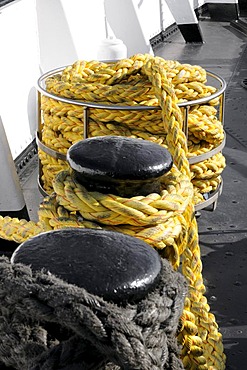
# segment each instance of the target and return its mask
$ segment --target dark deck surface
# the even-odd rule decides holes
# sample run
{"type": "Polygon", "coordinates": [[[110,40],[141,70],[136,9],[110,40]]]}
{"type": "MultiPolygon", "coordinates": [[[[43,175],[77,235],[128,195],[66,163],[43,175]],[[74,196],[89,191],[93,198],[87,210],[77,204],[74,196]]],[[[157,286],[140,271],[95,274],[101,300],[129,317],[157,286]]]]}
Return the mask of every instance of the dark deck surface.
{"type": "Polygon", "coordinates": [[[203,34],[204,44],[185,44],[182,36],[178,33],[161,47],[155,48],[155,54],[166,59],[175,59],[182,63],[197,64],[223,77],[227,83],[225,107],[225,129],[227,137],[226,145],[223,151],[227,161],[227,166],[223,173],[224,186],[222,194],[219,199],[215,212],[202,211],[198,220],[201,251],[203,256],[203,274],[207,288],[207,295],[211,310],[215,315],[223,337],[225,351],[227,358],[227,370],[247,370],[247,189],[247,90],[241,86],[241,81],[247,77],[247,37],[227,23],[213,22],[209,20],[204,20],[199,23],[203,34]]]}
{"type": "MultiPolygon", "coordinates": [[[[247,167],[247,90],[241,86],[241,82],[247,75],[247,36],[233,28],[229,23],[212,22],[208,18],[199,22],[203,34],[204,44],[186,44],[179,32],[175,34],[166,42],[155,49],[155,54],[166,59],[175,59],[182,63],[197,64],[202,66],[208,70],[216,73],[225,79],[227,83],[225,110],[225,129],[227,136],[227,142],[223,152],[227,161],[227,166],[223,173],[224,185],[216,210],[212,212],[203,210],[198,220],[201,250],[203,257],[203,274],[207,288],[207,295],[211,310],[215,315],[223,336],[225,351],[227,358],[227,370],[247,370],[247,225],[247,193],[246,189],[247,167]]],[[[37,164],[34,159],[22,183],[27,206],[32,219],[37,219],[37,208],[41,198],[37,186],[37,164]]]]}

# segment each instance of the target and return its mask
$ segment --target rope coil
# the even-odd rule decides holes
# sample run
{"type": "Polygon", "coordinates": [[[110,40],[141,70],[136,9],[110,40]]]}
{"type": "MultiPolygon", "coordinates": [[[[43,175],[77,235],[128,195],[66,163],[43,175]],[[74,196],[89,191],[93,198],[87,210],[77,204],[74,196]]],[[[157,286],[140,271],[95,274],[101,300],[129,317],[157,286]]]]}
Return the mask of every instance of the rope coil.
{"type": "MultiPolygon", "coordinates": [[[[54,74],[46,79],[46,91],[57,96],[88,102],[93,102],[105,104],[106,109],[90,108],[88,115],[88,137],[110,135],[118,135],[139,138],[154,141],[169,148],[167,125],[164,125],[161,110],[114,110],[113,104],[132,106],[144,105],[157,108],[160,104],[155,88],[160,88],[158,78],[148,81],[148,74],[145,70],[149,56],[137,54],[131,58],[120,61],[114,64],[110,63],[79,61],[64,69],[61,74],[54,74]]],[[[43,122],[40,133],[42,143],[47,147],[65,154],[70,146],[84,137],[84,113],[85,107],[58,101],[43,94],[41,101],[41,106],[43,117],[43,122]]],[[[222,124],[218,118],[218,110],[214,107],[220,104],[220,96],[210,100],[206,104],[194,105],[189,108],[188,123],[187,157],[192,158],[217,148],[224,140],[224,133],[222,124]]],[[[178,103],[209,97],[216,92],[216,88],[206,85],[207,76],[206,72],[202,67],[185,64],[156,57],[156,61],[160,64],[165,71],[168,84],[162,87],[167,91],[167,95],[172,97],[178,103]]],[[[58,160],[39,148],[39,154],[42,171],[41,181],[44,189],[49,195],[52,191],[52,181],[58,171],[68,169],[66,161],[58,160]]],[[[221,174],[225,166],[220,166],[214,173],[211,166],[211,176],[208,175],[207,186],[204,185],[202,179],[193,182],[196,196],[194,200],[195,204],[204,201],[205,188],[214,192],[221,181],[221,174]]],[[[172,110],[179,122],[183,122],[184,108],[172,110]]],[[[196,165],[201,166],[203,171],[207,171],[207,162],[203,161],[196,165]]],[[[217,166],[219,157],[213,157],[212,161],[217,166]]],[[[168,110],[170,104],[166,98],[168,110]]]]}

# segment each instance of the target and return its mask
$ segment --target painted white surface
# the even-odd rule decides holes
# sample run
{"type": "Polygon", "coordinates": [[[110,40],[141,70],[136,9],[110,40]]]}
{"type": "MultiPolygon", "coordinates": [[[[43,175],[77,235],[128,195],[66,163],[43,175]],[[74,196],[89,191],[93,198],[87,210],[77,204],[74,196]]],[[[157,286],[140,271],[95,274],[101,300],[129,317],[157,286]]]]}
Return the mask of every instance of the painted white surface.
{"type": "Polygon", "coordinates": [[[166,0],[166,2],[171,12],[172,13],[177,24],[193,24],[198,23],[198,21],[195,14],[194,9],[193,3],[189,0],[183,0],[183,2],[182,2],[175,0],[166,0]]]}
{"type": "Polygon", "coordinates": [[[161,18],[160,10],[161,6],[161,1],[159,0],[134,0],[135,7],[137,12],[138,12],[138,17],[142,28],[144,33],[148,40],[154,36],[155,36],[160,33],[162,29],[161,18]]]}
{"type": "MultiPolygon", "coordinates": [[[[104,2],[103,0],[60,0],[67,19],[68,25],[77,54],[78,59],[96,59],[97,55],[97,48],[100,41],[106,37],[104,2]]],[[[49,4],[51,0],[46,0],[49,4]]],[[[45,0],[38,0],[42,2],[45,0]]]]}
{"type": "Polygon", "coordinates": [[[1,54],[0,63],[0,113],[12,155],[14,159],[22,152],[33,139],[36,127],[36,107],[35,103],[36,97],[36,91],[34,87],[39,74],[39,54],[37,40],[37,28],[35,4],[34,0],[22,0],[1,10],[0,19],[0,50],[1,54]]]}
{"type": "Polygon", "coordinates": [[[72,63],[78,59],[97,59],[97,51],[101,41],[110,36],[121,39],[127,47],[129,56],[135,53],[153,53],[149,41],[151,38],[161,32],[162,26],[160,14],[160,0],[92,0],[88,1],[74,0],[36,0],[37,6],[38,32],[40,47],[40,60],[41,70],[45,72],[54,68],[72,63]]]}
{"type": "Polygon", "coordinates": [[[210,3],[225,4],[237,4],[238,2],[238,0],[206,0],[205,3],[210,3]]]}
{"type": "Polygon", "coordinates": [[[127,47],[127,52],[128,56],[138,53],[153,53],[149,40],[149,36],[148,32],[144,26],[143,28],[143,23],[141,19],[141,14],[139,9],[140,3],[135,0],[105,0],[105,7],[106,17],[109,24],[114,33],[117,38],[122,40],[127,47]]]}
{"type": "Polygon", "coordinates": [[[165,0],[161,0],[161,13],[162,29],[164,30],[174,23],[175,23],[175,19],[168,6],[165,0]]]}
{"type": "Polygon", "coordinates": [[[18,177],[11,153],[10,149],[6,135],[5,130],[2,123],[1,116],[0,119],[0,171],[1,175],[0,188],[0,211],[15,211],[22,210],[25,205],[24,197],[21,189],[18,177]]]}
{"type": "Polygon", "coordinates": [[[38,38],[40,54],[40,62],[39,60],[41,71],[44,72],[62,66],[73,63],[77,58],[77,53],[65,13],[60,0],[36,0],[37,18],[38,34],[38,38]]]}

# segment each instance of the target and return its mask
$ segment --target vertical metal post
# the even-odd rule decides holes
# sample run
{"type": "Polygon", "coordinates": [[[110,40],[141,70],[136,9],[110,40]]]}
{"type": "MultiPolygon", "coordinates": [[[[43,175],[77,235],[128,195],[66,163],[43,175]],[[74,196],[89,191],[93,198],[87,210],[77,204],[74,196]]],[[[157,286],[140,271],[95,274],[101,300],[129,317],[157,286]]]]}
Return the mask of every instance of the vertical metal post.
{"type": "MultiPolygon", "coordinates": [[[[38,90],[37,95],[37,108],[38,126],[37,124],[38,128],[37,134],[40,141],[41,140],[42,134],[42,120],[41,103],[41,94],[38,90]]],[[[42,169],[41,162],[39,156],[38,157],[38,183],[39,189],[43,189],[41,178],[42,178],[42,169]]]]}
{"type": "Polygon", "coordinates": [[[225,100],[225,93],[224,91],[220,97],[220,101],[219,114],[219,120],[222,124],[224,127],[224,116],[225,100]]]}
{"type": "Polygon", "coordinates": [[[89,121],[88,123],[89,117],[89,107],[86,107],[85,105],[84,110],[84,120],[83,133],[84,139],[88,138],[88,125],[89,121]]]}
{"type": "Polygon", "coordinates": [[[38,90],[37,95],[37,104],[38,120],[38,131],[39,135],[41,134],[42,126],[41,108],[41,94],[38,90]]]}
{"type": "Polygon", "coordinates": [[[188,139],[188,118],[190,106],[185,106],[184,109],[184,115],[183,126],[183,130],[187,139],[188,139]]]}

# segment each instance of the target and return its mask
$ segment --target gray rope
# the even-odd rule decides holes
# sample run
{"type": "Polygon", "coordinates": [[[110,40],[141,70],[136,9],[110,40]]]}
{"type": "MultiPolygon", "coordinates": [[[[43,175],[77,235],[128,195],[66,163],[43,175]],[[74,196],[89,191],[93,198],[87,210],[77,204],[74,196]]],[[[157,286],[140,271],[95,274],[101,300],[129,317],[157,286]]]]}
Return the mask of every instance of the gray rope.
{"type": "Polygon", "coordinates": [[[27,266],[20,264],[13,264],[5,257],[0,257],[0,361],[7,366],[22,370],[80,369],[87,370],[105,369],[109,370],[122,369],[158,370],[162,369],[179,370],[184,368],[179,358],[179,350],[176,338],[176,333],[183,306],[183,302],[186,292],[185,281],[181,274],[174,271],[167,260],[163,260],[163,271],[161,280],[156,289],[139,302],[126,304],[122,307],[105,301],[101,298],[88,293],[85,289],[69,284],[45,271],[35,273],[27,266]]]}

